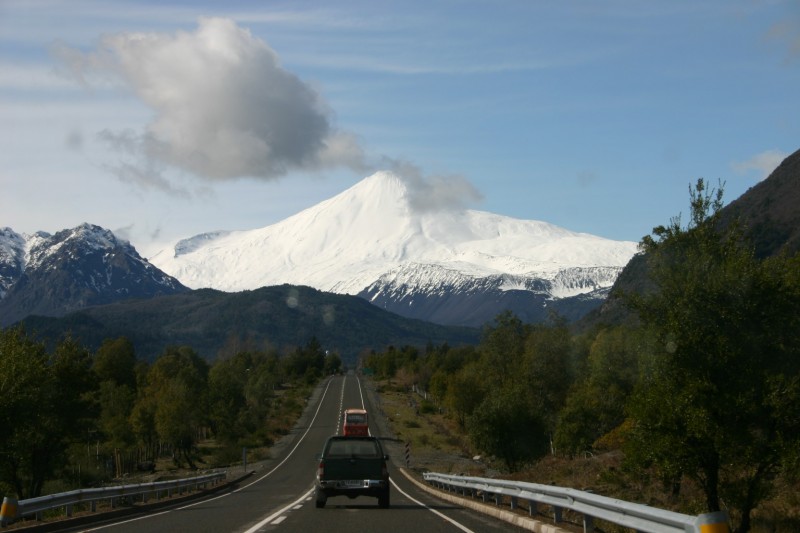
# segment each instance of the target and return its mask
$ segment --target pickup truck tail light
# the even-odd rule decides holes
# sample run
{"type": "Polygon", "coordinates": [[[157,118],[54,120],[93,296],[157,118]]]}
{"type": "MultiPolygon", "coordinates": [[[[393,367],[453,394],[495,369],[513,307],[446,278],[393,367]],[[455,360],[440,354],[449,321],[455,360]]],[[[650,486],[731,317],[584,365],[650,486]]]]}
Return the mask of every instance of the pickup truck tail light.
{"type": "Polygon", "coordinates": [[[382,475],[383,479],[388,479],[389,475],[387,466],[385,462],[382,465],[382,475]]]}
{"type": "Polygon", "coordinates": [[[324,475],[324,461],[320,461],[319,465],[318,466],[317,475],[318,479],[323,479],[324,475]]]}

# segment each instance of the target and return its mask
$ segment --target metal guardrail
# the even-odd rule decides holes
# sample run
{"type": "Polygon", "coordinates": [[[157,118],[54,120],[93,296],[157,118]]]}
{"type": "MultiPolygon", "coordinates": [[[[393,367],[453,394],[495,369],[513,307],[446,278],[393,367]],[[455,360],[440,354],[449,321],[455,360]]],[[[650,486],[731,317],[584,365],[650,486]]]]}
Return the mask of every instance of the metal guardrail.
{"type": "Polygon", "coordinates": [[[182,492],[189,488],[205,487],[210,483],[215,484],[227,477],[226,471],[195,477],[166,481],[116,486],[110,487],[81,489],[22,500],[6,506],[15,508],[13,516],[4,517],[3,525],[15,519],[36,514],[37,520],[41,520],[43,511],[64,507],[67,515],[71,517],[73,505],[84,503],[90,503],[92,512],[96,511],[96,502],[104,500],[110,500],[113,506],[115,501],[121,498],[141,495],[144,502],[149,495],[154,495],[157,500],[163,492],[169,497],[176,491],[182,492]]]}
{"type": "Polygon", "coordinates": [[[493,499],[499,504],[499,496],[509,496],[511,508],[516,508],[519,500],[528,500],[529,512],[533,517],[537,512],[537,503],[552,506],[554,523],[562,522],[563,509],[573,511],[583,516],[583,528],[586,533],[594,531],[594,519],[600,519],[641,532],[664,533],[720,533],[729,531],[727,513],[723,512],[703,514],[698,516],[687,515],[598,495],[589,492],[554,486],[494,479],[433,473],[423,473],[424,479],[429,483],[449,492],[456,492],[474,497],[481,496],[484,501],[493,499]]]}

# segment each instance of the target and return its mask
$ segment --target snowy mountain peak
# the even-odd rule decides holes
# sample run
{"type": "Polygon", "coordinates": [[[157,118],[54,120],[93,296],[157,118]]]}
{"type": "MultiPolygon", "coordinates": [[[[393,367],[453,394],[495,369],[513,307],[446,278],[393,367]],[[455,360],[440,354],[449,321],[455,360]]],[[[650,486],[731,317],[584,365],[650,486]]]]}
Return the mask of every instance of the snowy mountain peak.
{"type": "Polygon", "coordinates": [[[363,203],[372,203],[405,204],[408,200],[408,186],[406,181],[398,175],[390,171],[379,171],[362,180],[346,191],[343,194],[363,203]]]}
{"type": "Polygon", "coordinates": [[[76,227],[60,231],[53,235],[40,232],[28,239],[26,263],[26,267],[35,268],[43,264],[51,257],[56,256],[65,250],[73,250],[70,255],[75,259],[87,250],[98,251],[105,250],[110,252],[118,248],[122,249],[126,254],[139,257],[135,250],[127,241],[120,240],[109,230],[92,224],[84,223],[76,227]]]}
{"type": "Polygon", "coordinates": [[[406,294],[424,285],[427,292],[441,273],[461,273],[458,278],[480,283],[510,276],[514,283],[490,283],[499,290],[522,290],[533,285],[530,280],[546,280],[553,297],[595,290],[612,285],[615,275],[636,251],[636,243],[614,241],[583,233],[576,233],[541,221],[516,219],[481,211],[466,209],[446,195],[460,192],[458,187],[443,182],[431,184],[404,178],[392,172],[380,171],[366,178],[339,194],[271,226],[245,231],[207,233],[180,241],[174,250],[163,251],[150,260],[157,266],[192,288],[209,287],[227,291],[251,290],[264,286],[283,284],[307,285],[325,291],[359,295],[368,288],[375,291],[375,283],[403,283],[406,294]],[[562,282],[578,270],[589,273],[586,280],[567,285],[562,282]],[[402,278],[389,274],[404,271],[402,278]],[[427,194],[428,202],[420,201],[427,194]]]}
{"type": "Polygon", "coordinates": [[[0,327],[33,314],[56,316],[91,305],[97,305],[137,297],[144,298],[162,294],[172,294],[189,290],[177,281],[155,268],[140,256],[129,242],[119,239],[109,230],[90,224],[82,224],[74,228],[62,230],[54,235],[39,231],[33,235],[18,234],[9,228],[0,230],[0,327]]]}

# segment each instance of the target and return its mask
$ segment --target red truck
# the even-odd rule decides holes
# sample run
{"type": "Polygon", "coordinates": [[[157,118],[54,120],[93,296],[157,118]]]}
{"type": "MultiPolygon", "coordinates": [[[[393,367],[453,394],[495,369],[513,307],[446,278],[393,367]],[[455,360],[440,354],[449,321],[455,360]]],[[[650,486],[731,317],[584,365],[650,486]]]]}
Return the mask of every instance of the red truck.
{"type": "Polygon", "coordinates": [[[344,410],[342,433],[345,436],[369,436],[368,419],[367,411],[363,409],[355,409],[353,408],[344,410]]]}

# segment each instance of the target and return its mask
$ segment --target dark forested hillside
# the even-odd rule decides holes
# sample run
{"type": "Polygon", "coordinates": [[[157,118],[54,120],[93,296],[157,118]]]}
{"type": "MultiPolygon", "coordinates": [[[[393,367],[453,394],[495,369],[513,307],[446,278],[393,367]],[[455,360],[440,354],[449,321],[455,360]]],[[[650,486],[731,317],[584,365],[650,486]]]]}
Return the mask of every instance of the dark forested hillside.
{"type": "MultiPolygon", "coordinates": [[[[735,221],[739,223],[744,234],[750,241],[757,257],[764,258],[783,253],[792,256],[800,251],[800,149],[783,161],[768,177],[720,210],[720,225],[723,229],[735,221]]],[[[634,315],[623,306],[619,297],[623,292],[640,293],[650,286],[646,256],[636,254],[623,270],[612,288],[609,296],[603,305],[590,312],[578,325],[578,329],[585,329],[597,324],[618,324],[635,320],[634,315]]]]}
{"type": "Polygon", "coordinates": [[[728,223],[739,218],[745,232],[752,240],[757,256],[763,258],[783,252],[792,255],[800,251],[800,149],[782,162],[767,179],[759,183],[723,209],[722,216],[723,223],[728,223]]]}
{"type": "Polygon", "coordinates": [[[402,345],[424,346],[429,343],[455,345],[476,343],[480,334],[477,329],[441,326],[417,320],[406,319],[380,309],[357,297],[330,294],[306,287],[283,285],[236,293],[228,293],[207,289],[180,294],[93,307],[58,318],[42,317],[29,317],[23,321],[25,330],[52,345],[69,332],[77,340],[92,349],[98,348],[104,339],[125,336],[132,340],[140,357],[150,359],[156,357],[167,345],[189,345],[206,359],[213,359],[221,352],[236,352],[244,349],[261,350],[269,347],[281,350],[306,344],[312,336],[319,340],[324,349],[339,353],[345,362],[353,362],[362,351],[402,345]]]}

